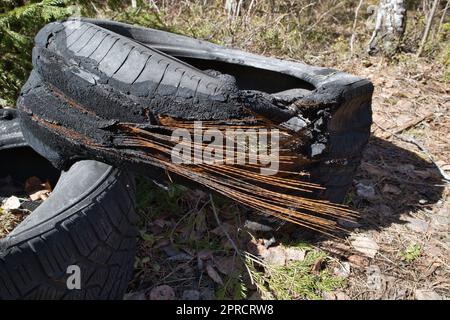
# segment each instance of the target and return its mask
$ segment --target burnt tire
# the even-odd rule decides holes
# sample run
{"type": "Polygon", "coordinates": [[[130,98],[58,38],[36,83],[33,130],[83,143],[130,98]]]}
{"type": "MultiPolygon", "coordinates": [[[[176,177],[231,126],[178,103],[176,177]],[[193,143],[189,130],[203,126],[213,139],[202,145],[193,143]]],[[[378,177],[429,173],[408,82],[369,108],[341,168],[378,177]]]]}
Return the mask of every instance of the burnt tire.
{"type": "MultiPolygon", "coordinates": [[[[36,208],[29,216],[4,238],[0,240],[0,299],[122,299],[132,274],[136,239],[135,186],[133,177],[128,173],[95,161],[83,161],[75,163],[67,172],[62,173],[50,197],[36,208]],[[68,266],[79,266],[81,289],[68,289],[67,282],[73,271],[68,266]]],[[[44,159],[26,145],[13,110],[0,110],[0,177],[11,175],[13,179],[22,180],[44,172],[58,179],[59,173],[44,159]]]]}
{"type": "MultiPolygon", "coordinates": [[[[149,174],[149,167],[125,153],[117,154],[103,150],[112,146],[115,132],[111,128],[118,122],[152,125],[159,114],[188,120],[232,119],[242,117],[242,106],[231,104],[241,91],[258,91],[267,96],[291,89],[302,89],[304,93],[297,101],[307,109],[328,110],[333,114],[326,125],[327,135],[326,147],[311,170],[312,181],[327,187],[320,197],[335,202],[342,202],[351,183],[370,135],[372,86],[370,81],[338,71],[270,58],[226,48],[180,35],[113,22],[85,19],[52,23],[43,28],[38,34],[33,54],[34,71],[26,84],[18,101],[23,126],[27,128],[28,140],[35,150],[50,159],[55,166],[63,168],[78,160],[89,158],[149,174]],[[203,71],[208,69],[218,70],[222,77],[203,71]],[[233,83],[228,82],[225,73],[234,76],[233,83]],[[66,133],[60,128],[71,128],[66,133]],[[95,148],[98,144],[105,148],[95,148]]],[[[273,120],[277,117],[287,120],[293,116],[289,112],[277,115],[269,104],[261,103],[266,117],[273,120]]],[[[260,99],[250,104],[258,105],[260,99]]]]}
{"type": "Polygon", "coordinates": [[[200,69],[212,69],[235,76],[239,88],[248,89],[256,88],[271,93],[288,89],[297,85],[311,92],[304,98],[307,103],[321,105],[334,105],[335,110],[327,126],[328,133],[330,137],[325,151],[320,160],[319,165],[312,170],[311,179],[327,188],[319,196],[330,201],[339,203],[344,201],[345,196],[353,181],[354,174],[359,166],[364,149],[369,139],[372,120],[371,101],[374,87],[370,81],[331,69],[315,67],[292,62],[275,59],[227,48],[205,41],[163,31],[151,29],[105,20],[83,19],[82,21],[99,26],[117,34],[133,40],[149,48],[155,49],[187,63],[200,69]]]}

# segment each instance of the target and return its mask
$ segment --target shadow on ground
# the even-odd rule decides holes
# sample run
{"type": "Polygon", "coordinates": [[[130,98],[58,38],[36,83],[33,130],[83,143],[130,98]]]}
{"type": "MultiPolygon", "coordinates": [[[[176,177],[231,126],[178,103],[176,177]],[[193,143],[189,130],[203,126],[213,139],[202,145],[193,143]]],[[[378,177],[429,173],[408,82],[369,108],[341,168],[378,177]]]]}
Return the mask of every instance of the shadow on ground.
{"type": "MultiPolygon", "coordinates": [[[[380,230],[389,226],[394,223],[401,224],[407,222],[401,218],[403,214],[409,214],[428,207],[440,200],[444,191],[444,183],[436,166],[418,154],[402,148],[388,141],[372,136],[365,150],[362,162],[355,176],[353,185],[348,194],[346,202],[350,207],[360,213],[360,218],[354,226],[347,226],[349,232],[356,230],[380,230]]],[[[293,226],[286,225],[278,230],[283,239],[292,244],[299,241],[317,242],[325,240],[324,236],[293,226]]],[[[344,238],[349,234],[343,233],[338,236],[344,238]]]]}

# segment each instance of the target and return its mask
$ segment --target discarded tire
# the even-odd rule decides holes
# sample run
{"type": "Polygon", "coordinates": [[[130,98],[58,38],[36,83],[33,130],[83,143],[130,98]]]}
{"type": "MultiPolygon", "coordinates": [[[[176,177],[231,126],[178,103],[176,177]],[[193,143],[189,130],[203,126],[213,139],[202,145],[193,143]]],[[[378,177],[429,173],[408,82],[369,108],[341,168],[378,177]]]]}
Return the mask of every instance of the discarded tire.
{"type": "Polygon", "coordinates": [[[105,20],[84,19],[83,21],[92,23],[172,56],[201,69],[213,69],[235,76],[239,87],[247,89],[256,88],[270,93],[297,88],[306,88],[300,100],[311,106],[317,106],[320,110],[331,106],[333,113],[327,125],[329,136],[326,148],[319,158],[319,163],[311,172],[311,180],[320,184],[326,188],[319,197],[339,204],[343,201],[352,182],[355,173],[360,163],[363,151],[369,139],[372,120],[372,113],[371,104],[373,89],[372,83],[365,79],[332,69],[311,66],[294,62],[279,60],[219,46],[212,43],[167,32],[105,20]]]}
{"type": "MultiPolygon", "coordinates": [[[[121,299],[125,291],[133,269],[136,236],[134,200],[135,188],[133,178],[127,173],[95,161],[82,161],[76,163],[67,171],[62,174],[50,197],[45,201],[8,235],[0,241],[0,299],[121,299]],[[72,274],[72,266],[80,270],[80,288],[67,285],[67,281],[72,274]]],[[[23,181],[30,176],[42,174],[57,180],[59,173],[44,159],[26,145],[13,110],[0,110],[0,179],[11,174],[15,180],[23,181]]]]}
{"type": "Polygon", "coordinates": [[[92,158],[114,165],[150,174],[150,167],[166,168],[159,163],[150,161],[144,162],[131,148],[115,145],[119,122],[147,126],[157,124],[156,116],[160,114],[177,118],[201,120],[220,119],[236,119],[248,116],[245,108],[256,108],[255,112],[279,123],[288,120],[295,114],[289,97],[277,98],[277,92],[300,89],[294,98],[296,105],[303,105],[305,112],[325,110],[332,114],[326,124],[327,138],[321,154],[314,159],[316,164],[310,169],[312,180],[326,187],[319,197],[336,202],[342,201],[351,182],[370,133],[372,84],[367,80],[334,70],[274,59],[225,48],[209,43],[174,34],[107,21],[88,20],[51,23],[38,33],[33,56],[34,71],[22,91],[18,104],[29,143],[57,167],[64,168],[78,160],[92,158]],[[196,69],[213,69],[232,76],[200,71],[196,69]]]}

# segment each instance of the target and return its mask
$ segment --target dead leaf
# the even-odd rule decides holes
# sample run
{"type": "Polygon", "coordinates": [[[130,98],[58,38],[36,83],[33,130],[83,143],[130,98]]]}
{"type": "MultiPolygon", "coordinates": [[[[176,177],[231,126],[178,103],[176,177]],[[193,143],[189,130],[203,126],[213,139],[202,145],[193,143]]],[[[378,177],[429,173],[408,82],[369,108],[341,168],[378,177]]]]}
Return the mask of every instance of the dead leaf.
{"type": "Polygon", "coordinates": [[[251,239],[251,240],[252,241],[248,242],[247,247],[248,251],[253,254],[259,256],[263,256],[267,254],[268,249],[265,247],[264,242],[263,240],[259,239],[260,240],[255,239],[251,239]]]}
{"type": "Polygon", "coordinates": [[[337,298],[335,293],[331,292],[323,292],[322,296],[324,300],[336,300],[337,298]]]}
{"type": "Polygon", "coordinates": [[[362,253],[368,257],[373,258],[374,258],[379,249],[378,245],[373,239],[368,236],[362,235],[356,235],[351,242],[353,247],[359,252],[362,253]]]}
{"type": "Polygon", "coordinates": [[[323,260],[322,258],[318,258],[314,263],[311,269],[311,271],[317,274],[319,274],[322,269],[323,265],[323,260]]]}
{"type": "Polygon", "coordinates": [[[221,285],[223,285],[223,281],[219,274],[218,273],[214,268],[211,263],[208,263],[206,267],[206,270],[209,277],[215,282],[221,285]]]}
{"type": "Polygon", "coordinates": [[[230,236],[236,233],[236,227],[230,224],[223,222],[221,225],[210,231],[214,234],[218,236],[226,236],[225,232],[226,234],[227,232],[230,236]]]}
{"type": "Polygon", "coordinates": [[[153,300],[174,300],[175,298],[175,293],[172,287],[171,287],[167,285],[162,285],[156,287],[151,290],[150,295],[150,299],[153,300]]]}
{"type": "Polygon", "coordinates": [[[391,193],[397,195],[401,194],[402,192],[399,188],[393,185],[389,184],[385,184],[382,190],[383,193],[391,193]]]}
{"type": "Polygon", "coordinates": [[[350,262],[340,261],[342,262],[339,262],[338,266],[335,267],[333,271],[335,275],[342,277],[342,278],[346,278],[350,275],[351,269],[350,262]]]}
{"type": "Polygon", "coordinates": [[[236,271],[237,269],[236,262],[236,258],[234,257],[217,257],[213,260],[215,260],[215,265],[216,267],[219,271],[220,272],[225,275],[229,275],[236,271]]]}
{"type": "Polygon", "coordinates": [[[369,264],[369,260],[365,257],[358,255],[352,255],[348,257],[348,260],[351,264],[352,265],[356,267],[367,267],[369,264]]]}
{"type": "Polygon", "coordinates": [[[416,290],[415,291],[415,298],[418,300],[442,300],[442,298],[439,294],[432,290],[424,290],[418,289],[416,290]]]}

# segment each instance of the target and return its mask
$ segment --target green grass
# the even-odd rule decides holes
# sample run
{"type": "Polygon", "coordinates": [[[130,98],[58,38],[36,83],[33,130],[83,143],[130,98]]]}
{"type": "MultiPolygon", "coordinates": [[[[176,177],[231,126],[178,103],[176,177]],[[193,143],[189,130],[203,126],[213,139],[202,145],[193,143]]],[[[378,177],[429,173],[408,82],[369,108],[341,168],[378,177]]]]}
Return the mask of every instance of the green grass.
{"type": "Polygon", "coordinates": [[[321,299],[324,292],[330,292],[342,288],[345,284],[345,280],[340,277],[335,276],[326,268],[319,271],[312,270],[314,265],[320,260],[324,264],[328,258],[324,252],[317,250],[310,250],[302,261],[293,261],[288,263],[284,266],[273,266],[262,263],[262,270],[260,265],[253,259],[247,259],[247,265],[252,275],[253,280],[261,293],[263,298],[279,299],[283,300],[302,299],[316,300],[321,299]]]}
{"type": "Polygon", "coordinates": [[[411,244],[411,245],[407,247],[404,251],[401,256],[402,260],[406,262],[407,263],[411,263],[418,259],[419,258],[422,252],[422,249],[420,245],[418,244],[411,244]]]}

